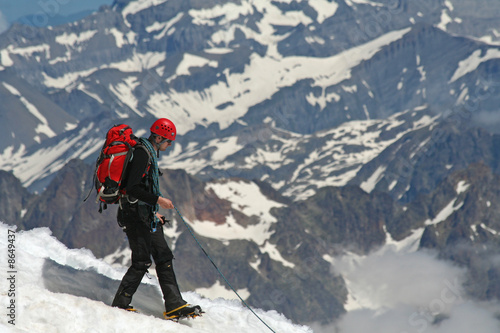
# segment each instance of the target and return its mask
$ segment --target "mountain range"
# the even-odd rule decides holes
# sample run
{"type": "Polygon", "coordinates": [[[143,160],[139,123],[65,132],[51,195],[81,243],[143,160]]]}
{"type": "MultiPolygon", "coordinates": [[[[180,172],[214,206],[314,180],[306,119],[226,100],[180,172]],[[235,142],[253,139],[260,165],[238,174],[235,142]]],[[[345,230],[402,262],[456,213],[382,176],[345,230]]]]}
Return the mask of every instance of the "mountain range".
{"type": "MultiPolygon", "coordinates": [[[[85,247],[114,264],[128,264],[127,244],[114,220],[114,206],[99,215],[93,200],[82,202],[92,188],[93,165],[107,130],[115,123],[128,123],[138,135],[145,135],[150,123],[157,117],[168,117],[176,123],[179,135],[170,152],[161,156],[160,165],[165,172],[161,185],[203,242],[228,272],[237,289],[246,292],[248,303],[281,312],[298,323],[329,322],[345,313],[350,294],[349,283],[340,273],[331,271],[332,258],[347,252],[363,256],[390,242],[414,241],[421,251],[436,251],[441,259],[453,262],[469,271],[464,285],[471,299],[499,300],[500,267],[497,262],[500,226],[497,214],[499,161],[499,106],[500,26],[497,13],[500,2],[485,0],[473,3],[463,0],[432,1],[386,0],[235,1],[119,0],[78,21],[57,26],[35,27],[16,24],[0,36],[0,185],[0,215],[5,222],[27,229],[46,226],[69,248],[85,247]]],[[[193,255],[195,245],[178,216],[168,213],[173,225],[165,228],[177,258],[182,288],[201,290],[223,284],[201,253],[193,255]]]]}

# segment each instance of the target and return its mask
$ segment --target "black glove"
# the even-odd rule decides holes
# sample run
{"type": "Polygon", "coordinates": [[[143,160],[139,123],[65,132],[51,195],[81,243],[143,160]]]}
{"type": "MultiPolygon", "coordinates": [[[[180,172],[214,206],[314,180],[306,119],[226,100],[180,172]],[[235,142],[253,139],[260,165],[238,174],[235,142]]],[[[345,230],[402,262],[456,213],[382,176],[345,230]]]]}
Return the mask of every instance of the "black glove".
{"type": "Polygon", "coordinates": [[[161,225],[165,225],[167,222],[170,226],[170,220],[166,219],[165,216],[161,216],[160,219],[160,221],[161,225]]]}

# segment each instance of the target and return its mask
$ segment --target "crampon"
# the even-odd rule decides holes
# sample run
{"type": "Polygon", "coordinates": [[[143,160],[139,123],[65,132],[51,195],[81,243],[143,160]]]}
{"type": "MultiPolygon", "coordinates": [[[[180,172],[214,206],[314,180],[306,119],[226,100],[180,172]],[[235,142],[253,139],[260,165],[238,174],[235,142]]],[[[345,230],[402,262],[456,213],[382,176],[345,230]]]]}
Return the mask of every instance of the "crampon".
{"type": "Polygon", "coordinates": [[[168,312],[164,312],[163,314],[165,319],[177,322],[182,319],[196,318],[197,317],[202,316],[203,312],[200,306],[196,305],[194,306],[187,304],[175,309],[168,312]]]}

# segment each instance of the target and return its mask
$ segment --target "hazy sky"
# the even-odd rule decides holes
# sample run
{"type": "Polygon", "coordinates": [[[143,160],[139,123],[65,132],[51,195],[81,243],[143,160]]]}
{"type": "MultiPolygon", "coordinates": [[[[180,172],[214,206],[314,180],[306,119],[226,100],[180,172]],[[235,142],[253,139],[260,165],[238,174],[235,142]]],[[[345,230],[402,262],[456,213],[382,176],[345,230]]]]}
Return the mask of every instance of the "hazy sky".
{"type": "Polygon", "coordinates": [[[88,10],[96,10],[102,5],[106,4],[110,5],[114,0],[38,0],[0,0],[0,33],[6,30],[11,23],[23,17],[32,18],[36,21],[42,22],[46,18],[52,18],[56,16],[66,16],[88,10]]]}
{"type": "Polygon", "coordinates": [[[98,9],[102,4],[111,4],[114,0],[87,0],[83,1],[79,0],[0,0],[0,10],[10,23],[20,17],[41,12],[45,12],[49,14],[54,14],[67,15],[86,10],[98,9]]]}
{"type": "Polygon", "coordinates": [[[0,10],[0,33],[4,31],[8,28],[9,24],[6,18],[0,10]]]}

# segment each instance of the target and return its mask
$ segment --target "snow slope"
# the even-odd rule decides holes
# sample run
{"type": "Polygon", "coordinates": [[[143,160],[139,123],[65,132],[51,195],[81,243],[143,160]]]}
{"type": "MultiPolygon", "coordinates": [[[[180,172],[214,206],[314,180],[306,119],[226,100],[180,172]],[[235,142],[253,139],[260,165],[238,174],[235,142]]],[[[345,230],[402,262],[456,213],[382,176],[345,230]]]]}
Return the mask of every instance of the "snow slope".
{"type": "MultiPolygon", "coordinates": [[[[212,300],[204,298],[193,292],[183,293],[183,297],[190,303],[201,305],[206,313],[203,317],[193,320],[186,320],[179,323],[169,322],[162,319],[161,297],[156,280],[145,278],[134,299],[134,305],[142,310],[143,314],[134,314],[110,307],[108,299],[114,295],[114,289],[124,273],[124,269],[117,269],[94,257],[91,252],[85,249],[68,249],[53,237],[49,229],[41,228],[16,233],[12,243],[8,243],[8,232],[14,228],[0,222],[0,247],[3,257],[7,256],[8,244],[15,244],[15,298],[9,296],[10,283],[7,279],[10,270],[5,259],[1,262],[0,303],[4,311],[0,325],[0,332],[70,332],[74,333],[129,332],[208,332],[271,332],[249,310],[237,301],[232,301],[219,298],[212,300]],[[15,299],[16,313],[15,327],[7,322],[6,309],[11,299],[15,299]]],[[[278,312],[255,309],[256,313],[276,332],[313,332],[309,327],[295,325],[278,312]]]]}

